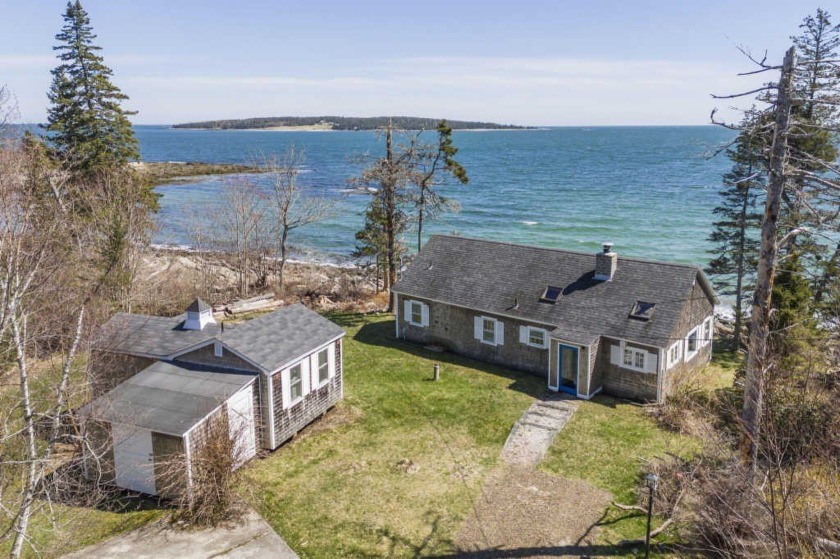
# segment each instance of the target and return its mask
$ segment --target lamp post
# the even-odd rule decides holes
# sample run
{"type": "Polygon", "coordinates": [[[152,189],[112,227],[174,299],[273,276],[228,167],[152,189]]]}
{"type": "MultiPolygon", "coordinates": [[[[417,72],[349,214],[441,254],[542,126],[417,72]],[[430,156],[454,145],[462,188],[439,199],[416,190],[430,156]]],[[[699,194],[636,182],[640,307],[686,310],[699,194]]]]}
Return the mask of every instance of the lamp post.
{"type": "Polygon", "coordinates": [[[655,474],[648,474],[646,477],[646,483],[649,490],[649,496],[647,520],[647,524],[645,546],[645,559],[649,559],[650,545],[651,522],[654,497],[658,481],[659,481],[659,476],[655,474]]]}

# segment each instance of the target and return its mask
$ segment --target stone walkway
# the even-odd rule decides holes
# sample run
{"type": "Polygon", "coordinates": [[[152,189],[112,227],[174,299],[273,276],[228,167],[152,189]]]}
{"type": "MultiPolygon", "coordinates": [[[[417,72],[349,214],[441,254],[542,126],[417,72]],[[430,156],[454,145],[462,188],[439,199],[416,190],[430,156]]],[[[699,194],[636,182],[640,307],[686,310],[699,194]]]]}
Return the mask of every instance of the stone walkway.
{"type": "Polygon", "coordinates": [[[160,521],[68,555],[64,559],[96,558],[101,559],[246,559],[272,558],[277,559],[298,559],[297,555],[273,529],[254,510],[248,510],[240,525],[194,530],[181,530],[173,528],[165,521],[160,521]]]}
{"type": "Polygon", "coordinates": [[[575,412],[578,402],[570,398],[551,396],[537,401],[532,404],[514,425],[505,444],[501,456],[504,462],[510,465],[526,466],[535,467],[542,459],[556,436],[575,412]]]}

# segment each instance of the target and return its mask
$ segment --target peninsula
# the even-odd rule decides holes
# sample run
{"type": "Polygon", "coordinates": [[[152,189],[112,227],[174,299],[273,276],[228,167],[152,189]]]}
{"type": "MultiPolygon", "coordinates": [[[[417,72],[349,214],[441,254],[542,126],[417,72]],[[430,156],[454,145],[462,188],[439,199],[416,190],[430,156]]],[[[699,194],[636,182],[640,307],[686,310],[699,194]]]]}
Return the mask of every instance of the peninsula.
{"type": "MultiPolygon", "coordinates": [[[[427,130],[435,128],[441,119],[403,116],[387,117],[351,117],[329,116],[297,117],[286,116],[282,117],[266,117],[195,122],[176,124],[173,128],[189,129],[236,130],[318,131],[323,130],[373,130],[387,126],[390,120],[398,128],[413,130],[427,130]]],[[[528,129],[532,127],[487,122],[447,120],[448,125],[455,130],[475,130],[486,129],[499,130],[528,129]]]]}

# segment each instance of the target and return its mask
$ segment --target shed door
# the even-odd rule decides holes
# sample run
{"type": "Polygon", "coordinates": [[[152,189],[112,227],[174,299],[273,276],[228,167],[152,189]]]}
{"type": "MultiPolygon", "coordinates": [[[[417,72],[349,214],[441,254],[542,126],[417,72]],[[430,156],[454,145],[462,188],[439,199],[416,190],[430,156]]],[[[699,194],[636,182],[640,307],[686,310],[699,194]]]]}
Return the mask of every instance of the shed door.
{"type": "Polygon", "coordinates": [[[114,446],[115,480],[118,486],[134,491],[152,495],[156,494],[154,471],[154,463],[151,431],[132,426],[117,424],[112,424],[112,431],[114,446]]]}
{"type": "Polygon", "coordinates": [[[234,442],[233,446],[236,460],[237,467],[256,455],[255,425],[253,403],[253,386],[249,386],[232,396],[228,401],[229,432],[234,442]]]}

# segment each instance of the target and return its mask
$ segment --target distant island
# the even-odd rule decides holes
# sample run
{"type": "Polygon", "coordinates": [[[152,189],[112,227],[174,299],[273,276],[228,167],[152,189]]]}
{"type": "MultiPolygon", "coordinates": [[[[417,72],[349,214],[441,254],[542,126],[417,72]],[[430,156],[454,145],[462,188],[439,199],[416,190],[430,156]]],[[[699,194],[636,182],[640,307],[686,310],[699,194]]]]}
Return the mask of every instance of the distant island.
{"type": "MultiPolygon", "coordinates": [[[[283,130],[287,131],[300,130],[346,130],[353,131],[378,129],[387,126],[390,119],[395,127],[411,130],[426,130],[435,129],[440,119],[398,116],[394,117],[357,117],[317,116],[315,117],[269,117],[192,122],[174,125],[172,128],[189,129],[236,130],[283,130]]],[[[476,130],[483,129],[502,130],[531,129],[531,127],[486,122],[447,120],[448,124],[455,130],[476,130]]]]}

